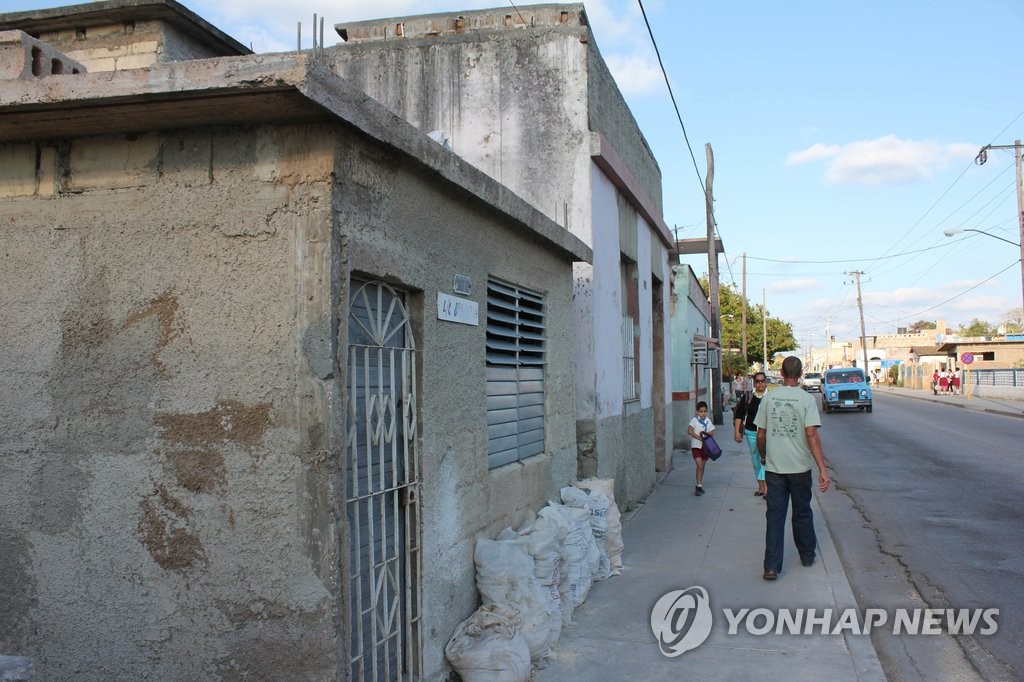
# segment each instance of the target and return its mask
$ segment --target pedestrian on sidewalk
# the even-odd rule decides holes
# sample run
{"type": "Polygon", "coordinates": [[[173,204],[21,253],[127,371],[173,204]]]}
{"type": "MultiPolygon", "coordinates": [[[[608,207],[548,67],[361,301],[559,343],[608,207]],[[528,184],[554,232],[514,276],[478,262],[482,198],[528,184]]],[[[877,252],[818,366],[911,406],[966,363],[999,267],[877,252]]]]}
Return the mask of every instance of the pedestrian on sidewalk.
{"type": "Polygon", "coordinates": [[[812,495],[811,480],[812,458],[818,469],[818,487],[823,494],[831,486],[818,432],[821,422],[816,403],[813,398],[799,387],[803,364],[798,357],[790,356],[785,359],[782,366],[783,386],[767,394],[762,401],[755,419],[757,430],[757,446],[762,455],[766,470],[767,497],[766,524],[766,543],[763,566],[765,580],[776,580],[783,564],[786,519],[791,500],[793,514],[792,525],[793,538],[804,566],[812,566],[816,557],[816,537],[810,504],[812,495]]]}
{"type": "Polygon", "coordinates": [[[945,395],[947,394],[949,386],[949,380],[948,371],[944,370],[939,379],[939,384],[940,394],[945,395]]]}
{"type": "Polygon", "coordinates": [[[938,395],[939,381],[940,377],[937,369],[933,371],[932,380],[932,385],[933,395],[938,395]]]}
{"type": "Polygon", "coordinates": [[[705,465],[709,458],[703,449],[703,438],[714,433],[715,427],[711,420],[707,418],[708,406],[706,402],[700,401],[697,405],[696,415],[689,423],[687,431],[691,438],[691,450],[695,465],[695,495],[700,496],[704,494],[702,483],[705,465]]]}
{"type": "Polygon", "coordinates": [[[950,382],[952,393],[956,395],[960,395],[961,391],[961,370],[955,368],[952,373],[951,377],[950,382]]]}
{"type": "Polygon", "coordinates": [[[742,443],[745,438],[750,453],[757,485],[754,496],[764,496],[767,489],[765,482],[765,470],[761,460],[761,455],[757,447],[756,439],[757,431],[754,421],[761,401],[764,396],[767,384],[766,375],[762,372],[758,372],[753,375],[754,390],[745,392],[736,405],[733,412],[734,430],[734,438],[737,443],[742,443]]]}

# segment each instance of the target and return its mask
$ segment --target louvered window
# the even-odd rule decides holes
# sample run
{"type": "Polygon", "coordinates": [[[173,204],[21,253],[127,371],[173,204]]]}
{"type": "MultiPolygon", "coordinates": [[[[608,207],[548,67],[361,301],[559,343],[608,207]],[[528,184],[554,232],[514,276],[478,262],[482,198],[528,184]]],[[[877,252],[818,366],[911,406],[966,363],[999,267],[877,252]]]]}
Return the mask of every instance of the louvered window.
{"type": "Polygon", "coordinates": [[[488,464],[492,468],[542,453],[544,449],[544,304],[542,295],[489,279],[487,295],[486,369],[487,385],[488,464]]]}

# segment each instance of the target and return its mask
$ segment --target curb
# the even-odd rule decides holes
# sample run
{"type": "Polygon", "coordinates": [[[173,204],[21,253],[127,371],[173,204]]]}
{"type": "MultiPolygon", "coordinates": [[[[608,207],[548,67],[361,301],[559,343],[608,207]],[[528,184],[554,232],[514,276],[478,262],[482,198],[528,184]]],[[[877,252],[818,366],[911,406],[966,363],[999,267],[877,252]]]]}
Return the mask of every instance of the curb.
{"type": "Polygon", "coordinates": [[[892,392],[885,395],[928,402],[935,404],[943,404],[949,406],[1003,416],[1020,418],[1024,418],[1024,412],[1013,412],[991,408],[979,407],[976,408],[968,404],[962,403],[939,400],[934,400],[929,397],[923,396],[909,395],[905,393],[900,393],[892,392]]]}
{"type": "MultiPolygon", "coordinates": [[[[836,605],[842,607],[859,608],[844,567],[838,553],[833,537],[833,530],[820,499],[822,494],[815,486],[814,493],[816,511],[821,517],[827,532],[827,543],[822,543],[822,533],[818,538],[818,551],[829,581],[836,605]]],[[[877,680],[883,682],[887,679],[876,650],[869,637],[850,635],[844,632],[843,639],[859,680],[877,680]]],[[[839,494],[833,485],[832,494],[839,494]]]]}

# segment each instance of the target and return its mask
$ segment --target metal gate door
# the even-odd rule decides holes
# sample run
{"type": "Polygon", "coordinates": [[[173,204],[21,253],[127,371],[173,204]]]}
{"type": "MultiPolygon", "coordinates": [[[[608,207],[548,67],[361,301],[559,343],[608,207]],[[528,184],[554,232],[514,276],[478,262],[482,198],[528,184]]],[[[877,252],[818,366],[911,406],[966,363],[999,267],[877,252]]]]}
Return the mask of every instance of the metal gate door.
{"type": "Polygon", "coordinates": [[[412,330],[402,295],[384,283],[352,281],[350,289],[348,376],[347,510],[350,550],[349,590],[351,631],[350,652],[352,680],[414,680],[422,676],[420,575],[421,563],[418,505],[420,470],[414,449],[416,432],[415,347],[412,330]]]}

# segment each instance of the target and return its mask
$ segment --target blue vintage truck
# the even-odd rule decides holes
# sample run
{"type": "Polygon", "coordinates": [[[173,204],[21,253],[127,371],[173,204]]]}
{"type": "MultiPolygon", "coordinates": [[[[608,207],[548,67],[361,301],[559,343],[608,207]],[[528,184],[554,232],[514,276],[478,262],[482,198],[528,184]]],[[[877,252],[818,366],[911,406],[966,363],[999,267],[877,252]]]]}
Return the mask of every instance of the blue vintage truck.
{"type": "Polygon", "coordinates": [[[822,405],[824,413],[830,413],[835,410],[844,409],[862,409],[869,413],[872,412],[872,394],[870,382],[866,378],[862,369],[856,368],[835,368],[824,371],[822,382],[822,405]]]}

